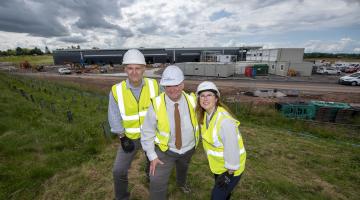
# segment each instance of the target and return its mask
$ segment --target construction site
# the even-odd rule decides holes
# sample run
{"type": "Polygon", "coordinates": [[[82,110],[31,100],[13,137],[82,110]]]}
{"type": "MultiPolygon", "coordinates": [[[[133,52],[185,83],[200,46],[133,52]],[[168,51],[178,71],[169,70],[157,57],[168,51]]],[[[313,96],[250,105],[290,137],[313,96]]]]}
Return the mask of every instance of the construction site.
{"type": "MultiPolygon", "coordinates": [[[[263,49],[259,47],[213,47],[209,48],[179,48],[157,49],[141,48],[147,63],[145,76],[159,79],[165,67],[172,64],[177,65],[183,71],[186,78],[186,89],[193,92],[202,80],[212,80],[217,84],[228,101],[267,103],[287,103],[292,102],[296,103],[314,100],[329,102],[349,103],[352,107],[359,107],[360,99],[360,87],[350,87],[338,84],[338,79],[346,73],[331,75],[318,74],[313,68],[317,65],[322,66],[315,62],[304,61],[304,48],[296,48],[263,49]]],[[[97,49],[85,50],[78,49],[74,50],[58,50],[53,53],[54,65],[50,66],[38,65],[32,65],[27,61],[20,63],[19,68],[11,67],[7,63],[2,63],[2,69],[11,72],[47,79],[65,80],[75,82],[104,90],[108,90],[113,85],[126,77],[122,63],[122,55],[128,49],[106,50],[97,49]]]]}
{"type": "MultiPolygon", "coordinates": [[[[303,50],[293,49],[263,50],[257,49],[255,53],[250,50],[241,56],[216,54],[197,54],[198,60],[189,60],[185,62],[147,63],[144,75],[159,80],[165,68],[169,65],[178,65],[185,74],[185,90],[193,93],[202,81],[211,80],[216,84],[221,93],[221,97],[241,121],[240,129],[243,136],[248,154],[246,170],[241,184],[234,192],[234,199],[356,199],[358,192],[354,186],[358,179],[359,143],[358,135],[359,125],[360,87],[339,84],[339,79],[348,73],[324,74],[314,73],[312,62],[303,61],[303,50]]],[[[81,62],[80,61],[68,61],[51,65],[22,61],[18,65],[11,63],[0,63],[0,77],[2,92],[1,136],[0,148],[5,159],[0,175],[5,177],[0,199],[114,199],[111,171],[116,150],[119,142],[111,132],[107,120],[108,96],[111,86],[127,78],[122,63],[81,62]]],[[[210,199],[209,192],[212,182],[204,152],[198,148],[190,165],[189,184],[198,191],[185,196],[190,199],[210,199]]],[[[149,199],[149,190],[143,172],[145,157],[144,152],[138,152],[129,172],[130,188],[130,196],[134,199],[149,199]]],[[[174,180],[169,183],[169,199],[184,199],[184,195],[177,188],[174,180]]]]}

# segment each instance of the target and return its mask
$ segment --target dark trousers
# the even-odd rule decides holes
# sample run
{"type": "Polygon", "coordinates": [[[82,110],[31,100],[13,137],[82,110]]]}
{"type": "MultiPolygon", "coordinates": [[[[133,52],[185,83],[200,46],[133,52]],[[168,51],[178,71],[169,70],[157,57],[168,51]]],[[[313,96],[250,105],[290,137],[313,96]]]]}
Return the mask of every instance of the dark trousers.
{"type": "Polygon", "coordinates": [[[162,152],[160,149],[156,148],[156,152],[158,157],[164,164],[158,164],[156,167],[154,176],[150,175],[150,200],[163,200],[167,199],[167,191],[169,178],[173,168],[176,167],[176,180],[178,186],[182,186],[186,184],[187,173],[189,164],[192,156],[194,153],[195,149],[190,150],[184,154],[178,154],[170,151],[162,152]]]}
{"type": "MultiPolygon", "coordinates": [[[[135,144],[135,149],[133,152],[129,153],[125,153],[122,148],[121,145],[119,145],[116,157],[113,168],[114,189],[115,193],[115,199],[118,200],[125,200],[129,199],[130,193],[129,195],[128,188],[128,171],[135,156],[138,150],[141,149],[140,139],[136,139],[138,140],[133,140],[135,144]]],[[[145,167],[145,168],[149,168],[147,163],[145,167]]],[[[146,170],[146,171],[148,175],[148,170],[146,170]]]]}
{"type": "MultiPolygon", "coordinates": [[[[240,176],[233,176],[231,179],[230,183],[226,186],[220,188],[215,184],[212,191],[211,199],[214,200],[228,200],[230,199],[232,190],[233,190],[240,180],[242,174],[238,175],[240,176]]],[[[215,180],[216,182],[216,178],[220,175],[215,174],[215,180]]]]}

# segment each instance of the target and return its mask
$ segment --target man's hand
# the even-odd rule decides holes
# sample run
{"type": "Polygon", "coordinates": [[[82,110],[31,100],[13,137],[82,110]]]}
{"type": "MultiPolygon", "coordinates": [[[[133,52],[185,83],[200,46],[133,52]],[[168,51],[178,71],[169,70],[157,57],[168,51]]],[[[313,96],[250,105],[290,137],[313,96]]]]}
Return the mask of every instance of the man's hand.
{"type": "Polygon", "coordinates": [[[155,174],[155,170],[157,165],[159,164],[163,165],[164,163],[160,160],[157,158],[153,160],[150,162],[150,175],[154,176],[155,174]]]}
{"type": "Polygon", "coordinates": [[[227,187],[227,186],[230,182],[232,177],[234,176],[233,174],[229,174],[227,170],[226,172],[225,172],[217,177],[216,181],[216,185],[220,188],[227,187]]]}
{"type": "Polygon", "coordinates": [[[122,147],[125,153],[130,153],[135,149],[135,145],[133,141],[127,137],[125,136],[124,136],[120,138],[121,144],[122,147]]]}

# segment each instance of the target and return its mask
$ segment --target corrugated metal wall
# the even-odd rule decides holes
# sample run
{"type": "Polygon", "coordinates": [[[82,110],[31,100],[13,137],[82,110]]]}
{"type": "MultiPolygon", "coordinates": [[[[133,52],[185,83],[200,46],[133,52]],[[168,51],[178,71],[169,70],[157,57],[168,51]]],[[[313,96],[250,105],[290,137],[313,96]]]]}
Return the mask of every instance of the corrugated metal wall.
{"type": "MultiPolygon", "coordinates": [[[[237,61],[244,61],[246,58],[246,51],[253,49],[257,49],[261,47],[207,47],[209,48],[203,47],[205,48],[140,48],[139,50],[144,53],[145,57],[147,63],[168,63],[191,62],[200,62],[201,53],[204,51],[217,51],[224,55],[236,55],[237,61]]],[[[85,54],[84,61],[87,63],[94,63],[103,62],[107,63],[111,62],[115,64],[120,64],[122,61],[122,56],[128,49],[117,49],[111,50],[103,49],[71,49],[69,50],[56,50],[53,52],[54,62],[56,64],[64,64],[65,62],[80,63],[80,53],[85,54]]]]}

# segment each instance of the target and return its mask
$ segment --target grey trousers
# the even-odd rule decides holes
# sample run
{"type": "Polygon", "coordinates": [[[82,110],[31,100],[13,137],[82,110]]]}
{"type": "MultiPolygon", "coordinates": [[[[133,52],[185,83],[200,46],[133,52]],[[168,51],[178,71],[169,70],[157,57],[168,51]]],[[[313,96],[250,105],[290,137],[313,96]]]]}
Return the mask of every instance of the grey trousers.
{"type": "Polygon", "coordinates": [[[176,180],[178,186],[184,186],[186,183],[187,173],[190,160],[195,151],[195,149],[190,150],[184,154],[179,154],[169,151],[163,152],[156,147],[156,152],[159,159],[164,163],[163,165],[159,164],[156,167],[154,176],[150,175],[150,200],[167,200],[167,191],[169,178],[171,173],[174,166],[176,166],[176,180]]]}
{"type": "Polygon", "coordinates": [[[135,149],[133,152],[129,153],[125,153],[122,148],[121,143],[119,146],[114,164],[113,169],[114,188],[115,194],[115,199],[118,200],[128,200],[130,195],[128,191],[128,171],[135,156],[137,152],[137,150],[141,149],[140,139],[136,139],[138,140],[133,140],[135,144],[135,149]]]}

